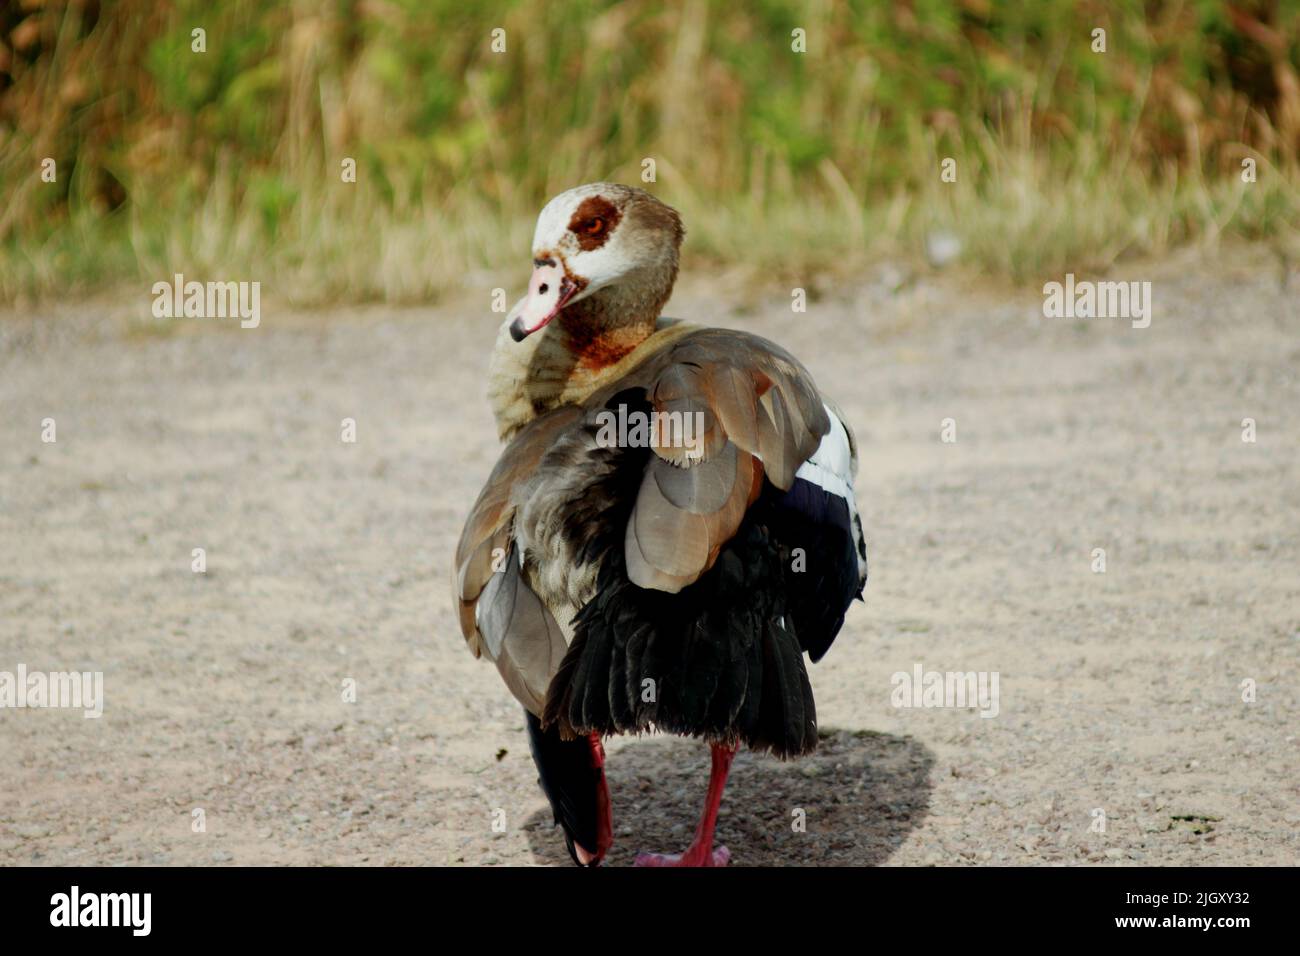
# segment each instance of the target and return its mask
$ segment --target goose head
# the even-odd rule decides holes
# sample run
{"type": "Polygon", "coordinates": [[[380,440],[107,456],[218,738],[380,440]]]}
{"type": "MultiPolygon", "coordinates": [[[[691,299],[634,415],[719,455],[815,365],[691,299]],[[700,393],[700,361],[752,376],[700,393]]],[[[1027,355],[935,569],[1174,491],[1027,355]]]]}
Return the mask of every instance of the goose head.
{"type": "Polygon", "coordinates": [[[596,183],[570,189],[549,200],[539,215],[532,244],[533,270],[526,297],[514,308],[507,322],[511,338],[518,343],[564,315],[572,333],[578,325],[592,335],[624,326],[652,326],[670,295],[678,270],[678,249],[685,234],[677,211],[643,190],[615,183],[596,183]]]}

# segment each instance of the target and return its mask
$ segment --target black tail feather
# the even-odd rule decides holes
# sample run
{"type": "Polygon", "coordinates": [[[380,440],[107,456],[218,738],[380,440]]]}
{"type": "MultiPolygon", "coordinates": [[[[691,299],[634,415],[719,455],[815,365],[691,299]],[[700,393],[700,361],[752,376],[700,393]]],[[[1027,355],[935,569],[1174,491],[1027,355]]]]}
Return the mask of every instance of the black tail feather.
{"type": "Polygon", "coordinates": [[[811,710],[812,693],[797,641],[792,647],[782,627],[776,622],[772,622],[765,633],[763,650],[764,670],[764,688],[759,723],[765,733],[773,738],[772,749],[789,753],[802,753],[815,747],[816,737],[815,713],[811,710]]]}
{"type": "Polygon", "coordinates": [[[612,548],[602,565],[595,596],[575,618],[575,637],[548,691],[543,726],[557,725],[561,737],[590,733],[642,732],[653,726],[661,731],[730,742],[740,740],[752,748],[788,757],[813,750],[817,742],[815,708],[794,620],[787,607],[782,551],[762,526],[747,521],[720,555],[713,569],[699,581],[675,595],[638,588],[628,581],[621,552],[612,548]]]}
{"type": "Polygon", "coordinates": [[[575,634],[563,659],[549,686],[544,712],[541,717],[540,726],[548,731],[557,729],[564,739],[570,739],[575,736],[569,711],[571,695],[557,694],[553,692],[558,685],[567,688],[574,686],[574,680],[581,662],[586,642],[582,635],[575,634]]]}

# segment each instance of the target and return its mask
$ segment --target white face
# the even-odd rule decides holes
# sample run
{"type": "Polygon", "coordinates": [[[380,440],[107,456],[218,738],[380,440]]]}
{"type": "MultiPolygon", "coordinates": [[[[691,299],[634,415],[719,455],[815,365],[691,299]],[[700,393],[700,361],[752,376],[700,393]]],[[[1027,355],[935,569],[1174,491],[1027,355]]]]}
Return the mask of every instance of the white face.
{"type": "Polygon", "coordinates": [[[541,329],[567,305],[580,300],[619,280],[639,264],[624,241],[627,230],[619,228],[623,219],[624,199],[611,184],[594,184],[570,189],[549,201],[539,216],[533,239],[534,270],[526,299],[512,313],[510,329],[517,341],[541,329]]]}
{"type": "Polygon", "coordinates": [[[632,269],[636,264],[623,247],[620,226],[622,211],[618,196],[612,195],[600,183],[571,189],[550,200],[540,213],[534,235],[532,250],[535,259],[558,254],[573,274],[588,280],[585,295],[611,283],[632,269]]]}

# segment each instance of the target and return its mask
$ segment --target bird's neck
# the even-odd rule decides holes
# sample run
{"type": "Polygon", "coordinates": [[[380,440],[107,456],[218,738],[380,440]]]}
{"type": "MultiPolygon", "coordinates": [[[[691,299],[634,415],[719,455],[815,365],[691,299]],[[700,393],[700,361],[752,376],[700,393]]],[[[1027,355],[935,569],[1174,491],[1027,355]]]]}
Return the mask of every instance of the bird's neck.
{"type": "Polygon", "coordinates": [[[686,326],[658,318],[672,285],[662,294],[640,292],[634,287],[611,286],[563,310],[546,328],[517,343],[510,337],[507,323],[502,325],[492,354],[489,377],[489,398],[502,440],[508,440],[531,420],[562,404],[579,404],[599,388],[626,374],[670,339],[675,339],[686,326]]]}

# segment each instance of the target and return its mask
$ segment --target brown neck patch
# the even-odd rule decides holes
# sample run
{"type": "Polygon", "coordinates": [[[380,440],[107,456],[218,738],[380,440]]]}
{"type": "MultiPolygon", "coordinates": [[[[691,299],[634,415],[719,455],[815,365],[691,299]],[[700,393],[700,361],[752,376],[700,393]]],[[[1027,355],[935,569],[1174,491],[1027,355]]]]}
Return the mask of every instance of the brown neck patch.
{"type": "Polygon", "coordinates": [[[599,371],[616,364],[645,341],[653,331],[653,327],[643,327],[638,325],[599,329],[590,329],[581,327],[564,329],[569,337],[569,350],[576,360],[577,367],[585,371],[599,371]]]}
{"type": "Polygon", "coordinates": [[[576,236],[579,248],[583,251],[590,251],[603,246],[621,218],[620,210],[611,202],[602,196],[597,195],[586,198],[575,211],[568,226],[569,231],[576,236]]]}

